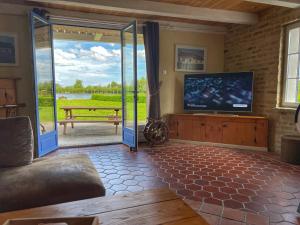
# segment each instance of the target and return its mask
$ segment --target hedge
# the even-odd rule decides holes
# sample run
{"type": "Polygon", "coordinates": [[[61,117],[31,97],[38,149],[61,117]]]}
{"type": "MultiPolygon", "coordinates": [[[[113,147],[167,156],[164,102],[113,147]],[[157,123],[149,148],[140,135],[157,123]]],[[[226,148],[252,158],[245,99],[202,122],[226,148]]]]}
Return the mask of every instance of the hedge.
{"type": "MultiPolygon", "coordinates": [[[[91,99],[94,100],[104,101],[117,102],[121,102],[122,100],[122,95],[120,94],[92,94],[91,99]]],[[[138,103],[146,103],[146,94],[139,94],[138,97],[138,103]]],[[[129,98],[129,102],[130,100],[132,103],[133,99],[131,95],[129,98]]]]}
{"type": "MultiPolygon", "coordinates": [[[[91,96],[91,100],[105,101],[114,102],[121,102],[122,100],[122,95],[120,94],[92,94],[91,96]]],[[[39,106],[52,106],[53,104],[53,97],[47,96],[39,96],[38,101],[39,99],[39,106]]],[[[140,93],[139,95],[138,93],[138,103],[146,103],[146,94],[144,94],[140,93]]],[[[133,99],[131,95],[129,98],[130,103],[133,99]]]]}
{"type": "Polygon", "coordinates": [[[40,96],[38,97],[39,105],[40,106],[42,107],[47,106],[53,106],[53,97],[47,96],[40,96]]]}

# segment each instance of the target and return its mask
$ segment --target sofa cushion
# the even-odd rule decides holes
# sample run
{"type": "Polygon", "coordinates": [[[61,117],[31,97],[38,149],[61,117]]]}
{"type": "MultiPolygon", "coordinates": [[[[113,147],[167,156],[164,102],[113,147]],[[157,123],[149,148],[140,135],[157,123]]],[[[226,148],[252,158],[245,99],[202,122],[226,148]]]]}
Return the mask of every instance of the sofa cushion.
{"type": "Polygon", "coordinates": [[[105,189],[96,170],[87,155],[81,154],[47,157],[34,160],[32,164],[25,166],[10,168],[4,168],[0,169],[0,212],[22,209],[35,207],[89,198],[103,196],[105,195],[105,189]]]}
{"type": "Polygon", "coordinates": [[[33,154],[33,134],[31,125],[29,117],[16,117],[14,118],[0,119],[0,167],[21,166],[30,164],[32,162],[33,154]]]}

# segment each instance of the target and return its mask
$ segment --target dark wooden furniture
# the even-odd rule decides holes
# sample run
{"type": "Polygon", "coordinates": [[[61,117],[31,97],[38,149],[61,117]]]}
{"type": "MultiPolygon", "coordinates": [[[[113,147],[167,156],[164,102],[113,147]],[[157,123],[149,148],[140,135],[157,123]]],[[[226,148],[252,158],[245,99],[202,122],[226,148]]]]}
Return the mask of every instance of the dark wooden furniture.
{"type": "Polygon", "coordinates": [[[63,134],[66,134],[67,126],[68,123],[71,123],[71,127],[74,128],[74,123],[113,123],[114,126],[115,124],[115,134],[117,134],[118,130],[118,125],[122,122],[118,114],[119,112],[122,108],[116,107],[103,107],[83,106],[66,106],[60,108],[65,111],[65,119],[61,121],[58,121],[59,124],[64,126],[64,129],[63,134]],[[78,114],[74,115],[73,110],[86,110],[90,111],[103,110],[110,110],[114,111],[115,115],[107,115],[103,116],[97,115],[82,115],[78,114]],[[100,120],[79,120],[76,118],[85,118],[83,117],[94,118],[104,118],[100,120]]]}
{"type": "Polygon", "coordinates": [[[5,118],[9,117],[13,117],[17,115],[17,110],[19,107],[23,107],[26,105],[24,104],[18,104],[17,101],[17,92],[16,81],[20,79],[18,78],[0,78],[0,118],[3,117],[5,118]]]}
{"type": "Polygon", "coordinates": [[[68,218],[62,217],[64,218],[40,218],[42,219],[35,218],[17,219],[9,220],[5,223],[2,225],[69,225],[67,224],[72,225],[99,225],[100,223],[98,219],[98,217],[66,217],[68,218]]]}
{"type": "Polygon", "coordinates": [[[170,114],[167,119],[169,128],[169,134],[171,139],[176,139],[197,141],[217,143],[235,145],[256,147],[262,150],[266,150],[268,146],[268,121],[265,117],[251,116],[241,116],[222,114],[170,114]]]}
{"type": "Polygon", "coordinates": [[[200,225],[210,225],[182,200],[168,189],[155,189],[123,195],[110,196],[106,197],[96,198],[48,206],[4,213],[0,214],[0,225],[8,219],[21,218],[56,217],[91,216],[98,216],[102,224],[109,224],[136,225],[140,224],[147,225],[200,225]]]}
{"type": "Polygon", "coordinates": [[[285,162],[294,164],[299,165],[300,165],[300,136],[286,135],[284,136],[282,136],[281,143],[281,160],[285,162]]]}

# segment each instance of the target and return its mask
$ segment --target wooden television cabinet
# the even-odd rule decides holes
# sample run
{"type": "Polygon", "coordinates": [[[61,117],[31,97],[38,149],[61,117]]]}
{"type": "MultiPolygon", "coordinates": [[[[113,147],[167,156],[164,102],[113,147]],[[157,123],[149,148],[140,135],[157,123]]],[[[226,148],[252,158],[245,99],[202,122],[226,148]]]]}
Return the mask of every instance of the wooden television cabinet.
{"type": "Polygon", "coordinates": [[[244,147],[251,147],[251,149],[264,150],[268,150],[268,121],[266,117],[252,116],[242,116],[222,114],[169,114],[167,117],[167,121],[169,129],[169,135],[170,139],[175,139],[196,141],[232,145],[244,147]]]}

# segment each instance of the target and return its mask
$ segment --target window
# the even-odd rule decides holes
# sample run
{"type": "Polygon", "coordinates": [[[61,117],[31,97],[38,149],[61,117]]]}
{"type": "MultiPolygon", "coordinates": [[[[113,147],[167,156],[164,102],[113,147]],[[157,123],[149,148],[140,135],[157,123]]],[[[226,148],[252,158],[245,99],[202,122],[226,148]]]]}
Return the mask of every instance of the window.
{"type": "Polygon", "coordinates": [[[300,101],[300,22],[287,26],[286,33],[285,63],[284,72],[284,94],[282,104],[284,106],[288,106],[292,107],[297,105],[300,101]]]}

